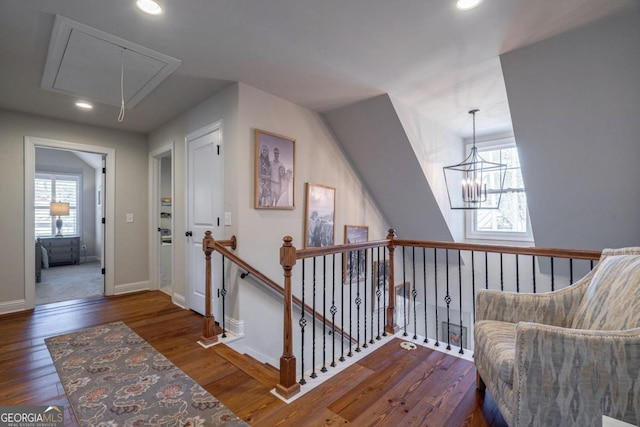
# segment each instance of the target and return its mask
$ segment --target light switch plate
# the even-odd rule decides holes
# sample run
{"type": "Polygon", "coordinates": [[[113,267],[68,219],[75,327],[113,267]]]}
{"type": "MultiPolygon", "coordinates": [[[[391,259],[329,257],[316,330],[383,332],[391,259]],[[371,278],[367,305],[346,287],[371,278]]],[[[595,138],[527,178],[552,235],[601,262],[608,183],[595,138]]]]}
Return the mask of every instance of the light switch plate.
{"type": "Polygon", "coordinates": [[[127,213],[126,216],[126,222],[129,223],[133,223],[134,221],[133,213],[127,213]]]}
{"type": "Polygon", "coordinates": [[[231,214],[231,212],[225,212],[224,217],[224,222],[226,226],[228,226],[232,225],[231,214]]]}

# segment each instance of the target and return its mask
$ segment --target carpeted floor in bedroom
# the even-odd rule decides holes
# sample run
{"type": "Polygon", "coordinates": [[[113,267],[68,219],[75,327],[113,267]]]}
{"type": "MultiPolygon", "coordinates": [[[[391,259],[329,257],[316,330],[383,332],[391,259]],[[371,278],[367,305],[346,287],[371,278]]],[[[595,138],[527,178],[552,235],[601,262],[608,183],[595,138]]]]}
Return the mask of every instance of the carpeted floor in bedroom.
{"type": "Polygon", "coordinates": [[[40,305],[69,300],[90,297],[104,294],[103,288],[100,262],[88,262],[77,265],[67,265],[51,267],[47,269],[42,269],[41,276],[41,282],[36,284],[36,305],[40,305]]]}

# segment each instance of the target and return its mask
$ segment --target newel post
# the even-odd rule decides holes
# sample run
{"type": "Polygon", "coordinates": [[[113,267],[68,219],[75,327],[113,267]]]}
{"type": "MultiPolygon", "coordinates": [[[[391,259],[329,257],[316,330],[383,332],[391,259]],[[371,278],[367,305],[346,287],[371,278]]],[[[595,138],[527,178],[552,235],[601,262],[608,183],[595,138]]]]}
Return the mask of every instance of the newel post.
{"type": "Polygon", "coordinates": [[[395,307],[396,303],[395,298],[396,297],[394,275],[394,262],[395,240],[397,237],[393,228],[388,230],[387,240],[389,240],[388,246],[389,256],[389,270],[388,274],[389,280],[389,291],[388,295],[389,299],[388,303],[385,330],[388,333],[393,334],[396,332],[395,315],[395,307]]]}
{"type": "Polygon", "coordinates": [[[292,295],[291,272],[293,267],[296,263],[296,249],[292,244],[292,237],[288,236],[283,238],[284,243],[280,250],[280,262],[284,271],[284,314],[283,337],[283,353],[280,359],[280,377],[279,382],[276,386],[277,393],[287,399],[296,394],[300,391],[300,385],[296,380],[296,359],[293,353],[292,320],[292,295]]]}
{"type": "Polygon", "coordinates": [[[214,249],[215,240],[211,235],[211,231],[206,231],[202,243],[203,250],[205,254],[205,315],[203,318],[203,327],[201,339],[199,343],[205,347],[211,346],[219,340],[215,332],[215,319],[212,313],[211,300],[212,295],[211,288],[211,254],[214,249]]]}

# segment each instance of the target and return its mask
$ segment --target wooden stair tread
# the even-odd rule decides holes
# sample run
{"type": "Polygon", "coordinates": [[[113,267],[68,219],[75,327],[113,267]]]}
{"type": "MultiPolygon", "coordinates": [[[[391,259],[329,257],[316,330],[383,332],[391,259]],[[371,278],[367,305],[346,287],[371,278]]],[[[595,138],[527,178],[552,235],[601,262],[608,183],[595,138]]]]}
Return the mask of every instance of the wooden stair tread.
{"type": "Polygon", "coordinates": [[[261,362],[249,355],[239,353],[231,348],[223,344],[212,347],[214,348],[216,353],[259,382],[270,389],[275,387],[275,386],[279,380],[279,371],[274,367],[266,363],[261,362]]]}

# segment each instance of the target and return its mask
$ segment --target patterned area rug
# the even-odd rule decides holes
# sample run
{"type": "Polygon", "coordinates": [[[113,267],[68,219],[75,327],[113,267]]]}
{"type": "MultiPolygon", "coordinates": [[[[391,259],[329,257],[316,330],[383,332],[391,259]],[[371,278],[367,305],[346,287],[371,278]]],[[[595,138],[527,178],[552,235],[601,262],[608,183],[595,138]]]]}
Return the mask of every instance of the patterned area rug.
{"type": "Polygon", "coordinates": [[[247,426],[247,424],[158,352],[122,322],[116,322],[46,339],[45,342],[51,354],[58,373],[78,422],[82,426],[219,426],[247,426]]]}

